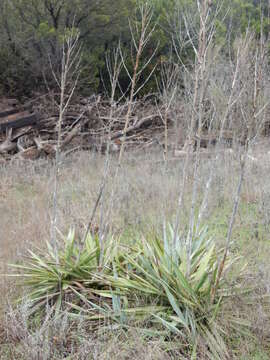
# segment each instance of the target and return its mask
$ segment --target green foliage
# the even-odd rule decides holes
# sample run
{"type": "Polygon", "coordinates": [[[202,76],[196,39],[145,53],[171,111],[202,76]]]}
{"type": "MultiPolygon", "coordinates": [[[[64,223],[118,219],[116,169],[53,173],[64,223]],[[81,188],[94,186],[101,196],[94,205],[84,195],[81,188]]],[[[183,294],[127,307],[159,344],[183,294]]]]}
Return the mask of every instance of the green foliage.
{"type": "Polygon", "coordinates": [[[13,64],[8,65],[10,81],[6,69],[5,65],[1,66],[2,60],[2,54],[0,60],[0,81],[9,93],[10,91],[9,82],[18,83],[22,92],[32,91],[36,89],[41,90],[41,86],[44,82],[43,77],[46,76],[48,82],[52,81],[52,76],[48,59],[50,58],[55,67],[61,62],[61,52],[62,40],[68,31],[76,27],[80,33],[80,40],[86,54],[82,66],[89,69],[83,72],[84,77],[82,81],[87,91],[87,85],[89,86],[88,93],[96,91],[98,86],[96,79],[97,75],[105,64],[105,53],[107,49],[117,43],[122,34],[127,34],[128,20],[127,15],[131,13],[134,6],[133,0],[119,0],[115,3],[108,0],[97,1],[77,0],[69,0],[64,2],[39,0],[34,1],[22,0],[2,0],[0,7],[0,44],[12,55],[17,66],[16,73],[19,79],[14,74],[13,64]],[[20,82],[27,85],[22,90],[20,82]],[[25,79],[29,79],[29,88],[25,79]],[[23,63],[23,67],[18,66],[23,63]]]}
{"type": "Polygon", "coordinates": [[[51,38],[49,37],[55,36],[56,32],[55,28],[50,26],[49,26],[48,22],[41,22],[38,27],[37,32],[37,36],[41,38],[39,39],[51,38]]]}
{"type": "MultiPolygon", "coordinates": [[[[125,52],[130,53],[130,46],[132,39],[129,29],[129,21],[136,22],[138,0],[102,0],[97,2],[92,0],[69,0],[62,2],[54,0],[2,0],[0,6],[0,83],[3,91],[10,93],[29,94],[35,90],[42,90],[44,86],[44,74],[50,84],[52,76],[48,60],[49,56],[55,66],[61,62],[61,48],[63,36],[71,29],[76,28],[80,33],[80,39],[84,53],[82,64],[83,69],[79,89],[85,95],[104,90],[102,78],[106,80],[106,53],[117,46],[119,39],[125,52]]],[[[216,22],[216,30],[215,41],[219,44],[226,45],[228,28],[231,32],[230,37],[232,41],[248,28],[254,31],[259,38],[261,31],[261,14],[264,14],[263,21],[263,30],[265,34],[269,34],[268,1],[244,0],[223,1],[223,7],[216,22]]],[[[151,0],[153,10],[152,25],[156,24],[154,33],[142,60],[146,62],[150,52],[159,42],[159,48],[153,59],[153,63],[159,63],[161,58],[170,58],[172,49],[171,38],[179,32],[177,23],[181,14],[185,14],[190,21],[194,19],[196,2],[189,0],[151,0]]],[[[192,49],[187,49],[182,55],[184,62],[192,60],[192,49]]],[[[155,88],[155,82],[151,81],[144,92],[153,92],[155,88]]],[[[120,82],[124,89],[127,82],[126,76],[121,73],[120,82]]],[[[147,69],[144,78],[150,73],[152,69],[147,69]]],[[[219,1],[215,0],[213,4],[213,10],[219,1]]]]}
{"type": "Polygon", "coordinates": [[[114,258],[114,244],[113,239],[106,243],[106,247],[102,248],[101,247],[97,237],[92,237],[89,233],[82,247],[75,243],[75,233],[72,229],[64,242],[64,248],[56,254],[49,243],[47,245],[47,254],[40,250],[38,255],[29,250],[29,256],[23,265],[13,265],[14,268],[20,269],[22,273],[14,276],[24,279],[23,284],[32,290],[29,295],[30,300],[36,308],[43,307],[48,301],[59,309],[67,298],[68,294],[76,292],[78,288],[82,291],[84,284],[87,284],[87,290],[94,294],[103,287],[98,278],[100,272],[107,273],[111,267],[113,256],[114,258]]]}
{"type": "MultiPolygon", "coordinates": [[[[202,339],[208,343],[214,358],[219,358],[226,353],[226,347],[217,326],[217,316],[222,306],[223,300],[231,295],[233,290],[222,277],[217,286],[218,261],[219,257],[214,240],[208,237],[208,232],[206,228],[192,241],[192,248],[190,259],[183,239],[176,235],[176,244],[173,230],[169,225],[168,232],[162,239],[155,234],[146,238],[137,239],[134,246],[127,247],[116,243],[114,239],[107,240],[102,247],[97,237],[88,236],[82,245],[75,241],[75,234],[72,230],[64,243],[64,249],[55,254],[49,243],[47,253],[36,254],[30,251],[30,256],[24,264],[14,266],[22,272],[16,275],[31,290],[29,295],[34,311],[45,307],[48,302],[58,310],[63,307],[68,308],[72,317],[83,316],[91,323],[93,328],[107,325],[108,321],[118,324],[117,326],[135,326],[144,327],[147,336],[163,335],[181,337],[182,341],[195,345],[192,351],[195,351],[197,342],[202,339]]],[[[236,259],[232,257],[226,260],[225,273],[236,259]]]]}
{"type": "MultiPolygon", "coordinates": [[[[168,332],[196,345],[198,338],[204,338],[210,344],[211,352],[217,356],[213,358],[218,358],[226,352],[226,347],[216,329],[216,317],[222,303],[223,296],[230,296],[232,289],[228,288],[222,278],[217,293],[215,291],[218,269],[218,256],[214,240],[208,237],[207,228],[193,240],[190,258],[188,258],[187,251],[184,241],[177,237],[177,242],[174,247],[174,233],[171,227],[169,233],[162,239],[156,236],[144,239],[137,243],[130,253],[124,253],[124,260],[117,264],[117,278],[111,276],[110,280],[114,287],[118,289],[125,298],[125,304],[129,304],[122,311],[134,320],[142,322],[148,326],[147,330],[148,334],[157,333],[158,328],[161,334],[164,332],[164,327],[168,332]],[[189,260],[191,264],[189,272],[188,266],[189,260]],[[211,336],[211,342],[208,341],[211,336]]],[[[230,268],[234,260],[231,258],[226,261],[226,269],[230,268]]]]}

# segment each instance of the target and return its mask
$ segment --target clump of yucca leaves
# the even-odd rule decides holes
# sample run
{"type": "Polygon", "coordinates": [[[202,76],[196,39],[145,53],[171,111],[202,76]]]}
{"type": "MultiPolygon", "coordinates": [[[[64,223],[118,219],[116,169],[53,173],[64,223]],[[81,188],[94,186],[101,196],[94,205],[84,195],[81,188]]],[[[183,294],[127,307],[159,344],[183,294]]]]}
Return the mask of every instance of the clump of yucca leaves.
{"type": "MultiPolygon", "coordinates": [[[[170,225],[163,237],[155,236],[141,237],[134,245],[129,247],[118,243],[111,237],[102,247],[97,236],[88,235],[83,245],[75,242],[75,232],[71,231],[66,239],[64,248],[56,255],[49,244],[47,254],[29,252],[29,257],[23,265],[15,265],[22,271],[17,276],[24,279],[24,284],[30,288],[29,298],[33,303],[35,310],[43,308],[49,302],[58,309],[64,307],[69,310],[71,316],[84,316],[95,327],[106,326],[108,322],[123,326],[143,327],[147,336],[170,335],[180,336],[187,343],[197,344],[199,338],[206,342],[211,351],[213,358],[221,358],[226,352],[226,348],[218,331],[215,320],[221,306],[223,297],[230,295],[232,289],[228,288],[223,278],[217,279],[219,266],[219,254],[213,239],[209,237],[207,228],[200,232],[192,242],[191,251],[187,251],[185,240],[175,236],[170,225]]],[[[223,273],[231,266],[235,259],[227,257],[223,273]]]]}
{"type": "Polygon", "coordinates": [[[70,230],[69,235],[64,239],[64,246],[56,253],[49,243],[47,243],[47,253],[40,249],[37,254],[29,250],[29,255],[22,265],[11,265],[20,270],[20,274],[10,275],[23,279],[23,283],[30,291],[28,295],[28,299],[33,305],[36,310],[40,310],[49,303],[59,310],[65,304],[68,299],[74,299],[78,293],[88,292],[89,298],[97,296],[98,297],[104,286],[108,287],[97,278],[97,274],[109,275],[111,271],[112,261],[114,259],[117,248],[112,238],[106,244],[104,248],[101,247],[97,236],[93,237],[89,234],[86,238],[84,244],[80,244],[76,239],[74,230],[70,230]]]}

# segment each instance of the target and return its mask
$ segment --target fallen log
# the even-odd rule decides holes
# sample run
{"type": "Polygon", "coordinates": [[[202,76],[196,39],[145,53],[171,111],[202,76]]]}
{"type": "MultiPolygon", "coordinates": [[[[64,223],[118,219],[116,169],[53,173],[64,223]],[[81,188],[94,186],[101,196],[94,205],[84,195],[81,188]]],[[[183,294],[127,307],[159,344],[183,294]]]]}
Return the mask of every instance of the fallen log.
{"type": "Polygon", "coordinates": [[[16,149],[17,145],[16,143],[11,141],[12,133],[12,129],[9,129],[6,133],[6,137],[5,141],[0,144],[0,154],[7,153],[16,149]]]}
{"type": "Polygon", "coordinates": [[[16,108],[12,108],[14,109],[11,109],[3,111],[0,112],[0,118],[2,118],[18,113],[18,110],[16,108]]]}
{"type": "MultiPolygon", "coordinates": [[[[153,114],[146,117],[137,122],[133,125],[129,126],[126,131],[126,135],[128,135],[130,132],[135,131],[139,129],[144,125],[144,126],[148,124],[146,123],[152,122],[153,119],[157,116],[158,116],[157,114],[153,114]]],[[[120,138],[124,135],[124,131],[122,130],[116,132],[111,136],[111,140],[115,140],[120,138]]]]}
{"type": "Polygon", "coordinates": [[[1,122],[0,125],[0,133],[3,132],[4,132],[8,129],[12,128],[13,129],[19,129],[28,126],[32,126],[36,124],[38,119],[36,115],[37,114],[30,114],[27,116],[20,117],[15,120],[8,120],[5,122],[1,122]]]}

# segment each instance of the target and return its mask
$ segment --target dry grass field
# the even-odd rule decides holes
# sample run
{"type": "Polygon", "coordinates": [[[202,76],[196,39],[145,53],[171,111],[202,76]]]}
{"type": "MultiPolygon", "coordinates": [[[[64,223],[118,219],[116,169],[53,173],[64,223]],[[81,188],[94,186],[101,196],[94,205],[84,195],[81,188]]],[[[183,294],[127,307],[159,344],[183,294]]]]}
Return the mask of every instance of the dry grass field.
{"type": "MultiPolygon", "coordinates": [[[[241,200],[233,232],[230,251],[240,257],[231,271],[237,271],[243,264],[248,263],[239,287],[250,289],[247,297],[237,294],[228,302],[220,315],[226,325],[235,315],[243,320],[243,330],[237,329],[233,335],[230,330],[223,334],[229,346],[230,359],[270,359],[270,309],[268,299],[270,292],[269,278],[270,272],[269,254],[270,242],[269,234],[270,226],[270,159],[267,146],[263,144],[251,154],[256,160],[250,158],[248,162],[241,196],[241,200]]],[[[83,320],[75,328],[72,321],[64,314],[61,318],[48,316],[45,320],[39,319],[34,327],[29,326],[29,309],[27,304],[15,305],[14,301],[20,294],[27,293],[27,289],[19,286],[15,280],[2,275],[0,281],[1,301],[0,324],[0,359],[163,359],[185,359],[180,343],[163,338],[150,339],[142,335],[140,328],[111,334],[106,332],[89,333],[87,326],[83,320]]],[[[28,249],[46,249],[46,241],[50,241],[53,183],[53,164],[49,162],[12,162],[1,167],[0,172],[0,273],[7,274],[14,272],[7,264],[11,263],[22,263],[28,249]]],[[[126,155],[115,185],[115,197],[110,222],[111,230],[116,238],[120,238],[124,242],[132,242],[134,238],[154,229],[160,233],[164,221],[174,222],[183,169],[183,160],[179,158],[170,160],[165,168],[161,154],[156,150],[148,153],[135,153],[126,155]]],[[[104,157],[87,152],[76,154],[64,160],[61,165],[58,210],[58,231],[66,235],[70,227],[74,226],[78,235],[82,237],[97,197],[104,166],[104,157]]],[[[203,223],[208,225],[210,233],[219,248],[224,244],[236,188],[239,169],[234,156],[229,153],[224,155],[216,167],[203,223]]],[[[199,198],[212,161],[206,157],[201,159],[199,173],[199,198]]],[[[112,183],[109,175],[101,208],[106,209],[109,203],[112,183]]],[[[186,190],[182,223],[184,229],[190,201],[190,193],[186,190]]],[[[98,226],[102,213],[99,208],[94,224],[98,226]]],[[[110,168],[114,168],[113,158],[110,168]]],[[[205,358],[202,351],[200,359],[205,358]]]]}

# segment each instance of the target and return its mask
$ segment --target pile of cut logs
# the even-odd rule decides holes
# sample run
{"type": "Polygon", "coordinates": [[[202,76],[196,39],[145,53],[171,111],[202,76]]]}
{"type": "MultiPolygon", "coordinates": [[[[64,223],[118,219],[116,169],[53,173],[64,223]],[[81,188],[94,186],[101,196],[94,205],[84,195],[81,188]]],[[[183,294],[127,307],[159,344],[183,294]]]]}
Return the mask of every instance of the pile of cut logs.
{"type": "Polygon", "coordinates": [[[38,119],[37,115],[30,110],[27,106],[22,106],[14,99],[1,99],[0,102],[0,152],[2,159],[7,159],[22,149],[19,144],[21,138],[28,134],[33,127],[37,124],[38,119]]]}
{"type": "MultiPolygon", "coordinates": [[[[23,105],[14,99],[0,98],[0,160],[4,161],[16,157],[22,159],[34,160],[43,157],[54,158],[58,144],[59,108],[47,97],[42,97],[37,101],[33,101],[23,105]]],[[[123,139],[123,131],[126,119],[127,104],[112,106],[105,102],[101,102],[100,97],[93,97],[86,99],[77,99],[64,115],[61,126],[60,151],[66,154],[78,150],[92,150],[104,152],[109,141],[111,151],[118,151],[123,139]]],[[[149,146],[153,142],[153,134],[160,134],[164,127],[160,113],[147,103],[135,103],[130,119],[126,134],[126,143],[129,148],[149,146]]]]}
{"type": "MultiPolygon", "coordinates": [[[[54,158],[58,145],[62,154],[67,154],[80,150],[89,150],[103,153],[108,149],[112,152],[118,152],[124,139],[127,149],[147,148],[155,143],[164,148],[164,117],[163,108],[159,109],[150,102],[144,101],[138,101],[132,105],[132,111],[130,112],[128,103],[118,104],[111,104],[103,100],[98,96],[93,96],[89,98],[76,98],[64,114],[61,123],[61,129],[59,133],[59,108],[52,96],[44,95],[23,105],[14,99],[0,98],[0,162],[15,158],[34,160],[40,158],[54,158]],[[123,132],[127,119],[129,113],[128,124],[125,138],[123,132]]],[[[195,138],[195,144],[199,144],[200,148],[207,148],[215,145],[219,137],[219,132],[207,131],[199,139],[195,138]]],[[[239,136],[230,130],[222,132],[222,138],[229,148],[237,138],[239,144],[245,143],[245,136],[239,136]]],[[[182,149],[185,139],[181,139],[181,145],[176,138],[172,150],[183,153],[182,149]]],[[[170,130],[172,121],[169,116],[167,119],[170,130]]]]}

